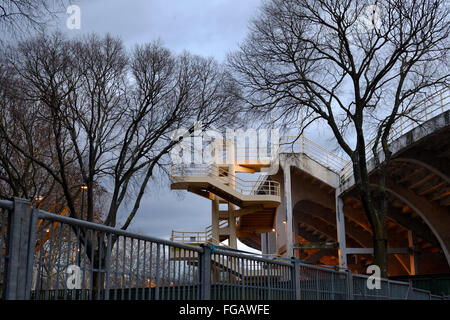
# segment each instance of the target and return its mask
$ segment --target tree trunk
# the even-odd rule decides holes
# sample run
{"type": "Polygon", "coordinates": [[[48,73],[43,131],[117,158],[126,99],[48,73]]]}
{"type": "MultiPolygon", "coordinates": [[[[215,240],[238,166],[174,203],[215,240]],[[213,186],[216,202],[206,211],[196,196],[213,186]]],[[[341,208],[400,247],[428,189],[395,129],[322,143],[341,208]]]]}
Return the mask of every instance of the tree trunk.
{"type": "Polygon", "coordinates": [[[374,235],[373,240],[374,258],[373,263],[379,267],[381,272],[381,278],[387,278],[387,246],[386,227],[386,223],[385,219],[377,219],[377,226],[373,229],[374,235]]]}
{"type": "Polygon", "coordinates": [[[371,187],[364,157],[362,163],[356,152],[352,158],[354,171],[355,182],[357,186],[359,197],[371,226],[373,233],[373,244],[374,256],[373,263],[380,267],[381,277],[386,278],[387,276],[387,237],[386,226],[387,204],[387,199],[385,190],[386,176],[385,168],[379,168],[378,173],[378,184],[374,191],[371,187]]]}

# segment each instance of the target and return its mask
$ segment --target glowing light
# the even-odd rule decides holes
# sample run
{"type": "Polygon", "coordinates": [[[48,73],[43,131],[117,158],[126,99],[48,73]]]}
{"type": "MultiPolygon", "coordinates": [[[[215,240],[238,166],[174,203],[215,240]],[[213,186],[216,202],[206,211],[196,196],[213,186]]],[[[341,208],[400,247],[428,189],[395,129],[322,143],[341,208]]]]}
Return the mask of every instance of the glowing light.
{"type": "Polygon", "coordinates": [[[83,185],[82,184],[81,189],[86,190],[89,188],[85,185],[83,185]]]}
{"type": "Polygon", "coordinates": [[[41,201],[45,198],[44,197],[38,196],[39,197],[35,197],[34,200],[37,201],[41,201]]]}
{"type": "Polygon", "coordinates": [[[272,232],[275,232],[276,231],[274,227],[272,230],[272,232]]]}

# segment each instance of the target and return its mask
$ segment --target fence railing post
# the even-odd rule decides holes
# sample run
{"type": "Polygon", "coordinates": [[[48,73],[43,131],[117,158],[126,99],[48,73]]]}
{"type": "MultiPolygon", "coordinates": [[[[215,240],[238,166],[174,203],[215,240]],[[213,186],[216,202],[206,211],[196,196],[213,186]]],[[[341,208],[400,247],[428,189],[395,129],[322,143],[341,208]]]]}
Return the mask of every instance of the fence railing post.
{"type": "Polygon", "coordinates": [[[347,270],[347,288],[348,300],[353,300],[354,298],[353,278],[352,272],[349,270],[347,270]]]}
{"type": "Polygon", "coordinates": [[[292,269],[293,267],[292,274],[293,281],[294,287],[294,296],[295,300],[301,300],[301,296],[300,277],[300,264],[296,261],[295,260],[292,264],[292,269]]]}
{"type": "Polygon", "coordinates": [[[387,282],[387,295],[388,299],[391,299],[391,287],[390,282],[389,280],[385,281],[387,282]]]}
{"type": "Polygon", "coordinates": [[[405,300],[410,300],[410,295],[412,291],[413,287],[412,289],[411,279],[408,284],[408,290],[405,297],[405,300]]]}
{"type": "MultiPolygon", "coordinates": [[[[110,288],[109,283],[111,268],[111,261],[112,241],[112,235],[110,232],[108,235],[107,241],[105,266],[105,284],[104,282],[105,290],[104,300],[109,300],[110,298],[110,288]]],[[[145,298],[145,289],[143,289],[143,294],[145,298]]]]}
{"type": "Polygon", "coordinates": [[[29,251],[34,249],[34,244],[31,243],[34,235],[34,227],[32,221],[34,221],[29,200],[14,198],[14,209],[9,216],[8,227],[8,234],[6,258],[5,300],[24,300],[30,298],[30,294],[32,274],[32,256],[29,251]]]}
{"type": "Polygon", "coordinates": [[[203,250],[200,254],[199,261],[200,283],[200,300],[211,300],[211,248],[207,245],[201,245],[203,250]]]}

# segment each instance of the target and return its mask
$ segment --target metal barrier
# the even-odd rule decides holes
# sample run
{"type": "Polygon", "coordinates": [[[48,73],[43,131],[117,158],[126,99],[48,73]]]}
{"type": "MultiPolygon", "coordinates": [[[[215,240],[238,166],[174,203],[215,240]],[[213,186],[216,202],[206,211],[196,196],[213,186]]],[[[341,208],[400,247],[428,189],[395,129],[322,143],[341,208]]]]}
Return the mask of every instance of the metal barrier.
{"type": "Polygon", "coordinates": [[[363,275],[355,274],[352,276],[353,280],[353,299],[358,300],[365,300],[369,299],[374,300],[399,299],[409,299],[409,293],[411,288],[409,283],[390,280],[386,279],[382,279],[380,285],[380,289],[368,289],[367,282],[370,277],[363,275]]]}
{"type": "Polygon", "coordinates": [[[348,280],[349,276],[347,272],[339,272],[337,271],[309,265],[303,265],[299,264],[297,267],[299,271],[300,300],[346,300],[350,299],[348,280]]]}
{"type": "Polygon", "coordinates": [[[30,202],[19,199],[12,201],[0,201],[2,254],[1,259],[5,276],[2,285],[3,299],[64,300],[193,300],[201,299],[284,300],[405,299],[446,299],[446,297],[433,295],[428,291],[414,288],[408,283],[382,279],[381,290],[369,290],[367,286],[368,277],[323,267],[309,265],[293,259],[268,258],[231,249],[209,245],[193,246],[136,234],[119,229],[62,216],[31,208],[30,202]]]}
{"type": "Polygon", "coordinates": [[[199,259],[201,248],[189,246],[150,237],[142,236],[117,229],[39,211],[35,211],[33,216],[43,220],[42,226],[37,233],[34,251],[33,276],[31,299],[82,299],[129,300],[152,299],[160,300],[187,299],[200,299],[199,259]],[[45,234],[52,233],[44,244],[45,234]]]}
{"type": "Polygon", "coordinates": [[[213,247],[214,251],[211,254],[211,299],[218,300],[291,300],[295,299],[295,292],[292,269],[292,264],[289,263],[271,260],[244,254],[238,252],[219,249],[213,247]]]}

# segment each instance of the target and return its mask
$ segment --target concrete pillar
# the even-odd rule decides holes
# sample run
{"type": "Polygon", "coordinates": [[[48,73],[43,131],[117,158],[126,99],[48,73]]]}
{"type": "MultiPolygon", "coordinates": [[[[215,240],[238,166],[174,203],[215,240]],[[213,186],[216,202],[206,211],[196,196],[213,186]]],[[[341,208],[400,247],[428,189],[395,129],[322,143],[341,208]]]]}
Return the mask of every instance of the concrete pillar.
{"type": "MultiPolygon", "coordinates": [[[[228,201],[228,219],[229,241],[229,246],[236,249],[237,248],[236,225],[236,219],[235,214],[236,206],[228,201]]],[[[236,184],[235,176],[236,174],[235,169],[235,165],[234,161],[232,165],[231,163],[228,167],[229,176],[230,180],[230,186],[234,189],[236,189],[236,184]]],[[[234,159],[234,144],[232,144],[233,148],[232,147],[233,157],[234,159]]]]}
{"type": "Polygon", "coordinates": [[[211,229],[212,243],[217,244],[219,244],[219,197],[215,195],[213,200],[212,201],[212,211],[211,209],[212,214],[211,229]]]}
{"type": "Polygon", "coordinates": [[[228,203],[228,220],[229,240],[229,246],[232,248],[237,249],[236,225],[235,210],[235,205],[230,203],[228,203]]]}
{"type": "Polygon", "coordinates": [[[290,163],[286,162],[283,167],[284,175],[284,198],[285,202],[286,220],[286,251],[287,257],[293,257],[293,241],[292,237],[293,227],[293,214],[291,189],[291,178],[290,167],[291,169],[290,163]]]}
{"type": "Polygon", "coordinates": [[[262,254],[268,254],[267,241],[267,235],[266,233],[262,233],[261,236],[261,250],[262,254]]]}
{"type": "Polygon", "coordinates": [[[343,207],[344,205],[342,197],[339,194],[339,188],[336,191],[336,218],[337,234],[337,238],[339,245],[338,255],[339,257],[339,264],[341,268],[347,269],[347,252],[346,254],[347,249],[346,245],[345,228],[345,220],[343,207]]]}

